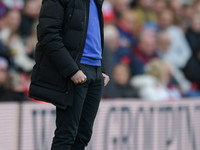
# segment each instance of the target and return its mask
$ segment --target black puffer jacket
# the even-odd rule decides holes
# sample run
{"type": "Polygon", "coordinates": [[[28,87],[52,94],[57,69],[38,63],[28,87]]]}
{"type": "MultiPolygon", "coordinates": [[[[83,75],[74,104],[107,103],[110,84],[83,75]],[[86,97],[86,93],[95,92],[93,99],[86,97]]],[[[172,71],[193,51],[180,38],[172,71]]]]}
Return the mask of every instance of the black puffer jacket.
{"type": "MultiPolygon", "coordinates": [[[[90,0],[43,0],[40,14],[39,19],[39,23],[37,27],[38,42],[36,46],[35,59],[36,63],[33,69],[30,88],[29,92],[29,96],[38,100],[49,102],[63,109],[72,104],[73,100],[73,84],[70,78],[79,68],[79,64],[81,59],[85,44],[87,32],[88,24],[89,12],[89,8],[90,0]]],[[[98,10],[101,32],[102,46],[103,48],[103,16],[101,11],[103,0],[95,0],[98,10]]],[[[102,72],[104,72],[104,66],[102,60],[102,72]]]]}

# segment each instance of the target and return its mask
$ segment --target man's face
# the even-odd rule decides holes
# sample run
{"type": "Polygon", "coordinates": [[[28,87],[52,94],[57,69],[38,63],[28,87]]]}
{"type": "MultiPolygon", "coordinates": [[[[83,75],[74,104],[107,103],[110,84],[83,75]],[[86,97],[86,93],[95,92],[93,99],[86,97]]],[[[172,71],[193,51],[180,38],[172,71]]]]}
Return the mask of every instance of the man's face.
{"type": "Polygon", "coordinates": [[[158,0],[160,1],[156,1],[154,2],[154,6],[153,6],[156,13],[160,13],[161,12],[165,9],[167,5],[165,0],[158,0]]]}
{"type": "Polygon", "coordinates": [[[24,11],[26,14],[27,15],[33,18],[37,18],[39,15],[40,10],[41,6],[41,1],[39,0],[31,0],[30,2],[29,0],[25,6],[24,11]]]}
{"type": "Polygon", "coordinates": [[[115,5],[115,11],[120,14],[125,11],[129,9],[129,4],[127,0],[116,0],[114,7],[115,5]]]}
{"type": "Polygon", "coordinates": [[[192,27],[193,31],[198,32],[200,32],[200,15],[195,15],[197,16],[193,16],[191,24],[191,29],[192,27]]]}
{"type": "Polygon", "coordinates": [[[159,24],[162,28],[166,28],[170,26],[172,24],[173,20],[172,15],[171,17],[172,14],[167,12],[166,13],[162,13],[160,17],[159,18],[159,24]]]}
{"type": "Polygon", "coordinates": [[[157,47],[156,40],[153,36],[148,36],[150,37],[146,36],[142,36],[144,37],[140,40],[139,47],[139,49],[144,55],[149,56],[153,55],[155,52],[157,47]]]}
{"type": "Polygon", "coordinates": [[[114,70],[113,76],[116,83],[120,85],[122,85],[122,86],[127,84],[129,80],[129,73],[126,67],[122,65],[119,65],[115,67],[114,70]]]}
{"type": "Polygon", "coordinates": [[[152,9],[154,0],[140,0],[139,3],[142,8],[147,10],[148,9],[152,9]]]}
{"type": "Polygon", "coordinates": [[[18,29],[21,22],[20,12],[16,10],[12,10],[14,11],[9,12],[7,16],[6,17],[6,24],[14,31],[16,31],[18,29]]]}
{"type": "Polygon", "coordinates": [[[124,17],[122,19],[124,23],[126,26],[126,27],[129,31],[133,31],[134,28],[136,23],[136,18],[135,14],[131,12],[126,12],[128,13],[124,14],[124,17]]]}

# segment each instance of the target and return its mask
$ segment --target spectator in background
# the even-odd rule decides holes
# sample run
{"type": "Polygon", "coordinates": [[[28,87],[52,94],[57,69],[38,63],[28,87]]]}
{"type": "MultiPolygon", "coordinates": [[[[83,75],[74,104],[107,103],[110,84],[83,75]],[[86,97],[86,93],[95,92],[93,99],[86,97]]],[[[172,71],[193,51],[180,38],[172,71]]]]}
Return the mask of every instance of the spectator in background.
{"type": "Polygon", "coordinates": [[[186,35],[187,40],[191,48],[193,54],[197,54],[196,53],[195,51],[199,48],[200,38],[200,14],[198,13],[194,13],[191,17],[191,25],[189,29],[187,30],[186,35]]]}
{"type": "Polygon", "coordinates": [[[41,0],[27,0],[26,2],[25,0],[25,5],[22,11],[21,15],[22,21],[21,20],[20,31],[22,36],[26,38],[27,37],[31,35],[32,34],[31,32],[34,24],[35,24],[37,17],[38,19],[40,9],[41,7],[41,0]]]}
{"type": "Polygon", "coordinates": [[[2,101],[24,101],[28,100],[28,98],[25,94],[24,88],[23,86],[22,79],[19,73],[15,72],[9,72],[8,76],[5,83],[5,87],[7,91],[2,95],[1,100],[2,101]]]}
{"type": "Polygon", "coordinates": [[[109,48],[113,53],[116,52],[116,51],[119,47],[119,39],[120,37],[119,32],[116,26],[112,25],[108,25],[110,26],[106,26],[104,29],[104,36],[105,44],[108,45],[109,48]]]}
{"type": "Polygon", "coordinates": [[[198,70],[200,67],[199,68],[200,60],[199,62],[200,44],[199,42],[200,38],[200,13],[200,2],[197,1],[194,6],[195,9],[193,15],[191,17],[191,24],[186,33],[186,37],[189,43],[192,50],[192,55],[185,68],[184,67],[184,72],[187,78],[195,84],[195,88],[196,88],[200,89],[200,80],[198,72],[195,70],[198,70]]]}
{"type": "Polygon", "coordinates": [[[115,0],[114,5],[114,10],[117,17],[118,18],[119,18],[121,14],[125,11],[129,10],[130,9],[130,5],[129,0],[115,0]]]}
{"type": "Polygon", "coordinates": [[[161,59],[164,59],[166,52],[167,54],[169,50],[171,45],[171,40],[168,33],[164,31],[162,33],[161,31],[158,35],[158,41],[157,39],[158,44],[158,48],[157,53],[161,59]]]}
{"type": "Polygon", "coordinates": [[[200,13],[200,1],[197,0],[195,4],[194,2],[194,8],[196,12],[196,13],[200,13]]]}
{"type": "Polygon", "coordinates": [[[167,8],[167,4],[166,0],[154,0],[153,9],[156,14],[157,15],[161,13],[161,12],[167,8]]]}
{"type": "Polygon", "coordinates": [[[118,20],[117,25],[118,31],[120,36],[119,37],[119,47],[115,53],[115,62],[116,64],[121,63],[128,65],[130,64],[130,57],[132,49],[136,44],[137,43],[136,38],[133,33],[133,27],[134,29],[136,19],[134,13],[130,10],[129,10],[122,12],[122,13],[118,20]]]}
{"type": "Polygon", "coordinates": [[[135,9],[134,7],[134,12],[136,16],[137,20],[136,21],[136,31],[141,31],[141,29],[145,26],[156,26],[157,19],[157,15],[156,14],[153,10],[153,8],[154,0],[138,0],[138,5],[135,9]]]}
{"type": "MultiPolygon", "coordinates": [[[[6,7],[2,2],[2,0],[0,0],[0,32],[1,34],[1,31],[5,26],[5,16],[7,12],[7,8],[6,7]]],[[[10,56],[10,52],[4,44],[2,40],[2,38],[0,34],[0,58],[1,57],[3,57],[7,59],[6,61],[8,61],[10,56]]]]}
{"type": "Polygon", "coordinates": [[[194,6],[192,5],[188,5],[184,6],[184,8],[183,15],[184,13],[183,17],[184,15],[183,22],[183,27],[184,33],[189,27],[190,29],[191,22],[191,18],[195,11],[194,6]]]}
{"type": "Polygon", "coordinates": [[[145,31],[140,35],[137,47],[135,48],[134,49],[133,54],[134,52],[132,59],[131,57],[131,61],[130,65],[132,74],[133,75],[143,74],[144,72],[145,65],[153,58],[157,57],[156,51],[157,49],[157,43],[154,31],[145,31]]]}
{"type": "Polygon", "coordinates": [[[15,10],[9,10],[6,15],[5,17],[5,21],[4,25],[5,24],[1,32],[0,31],[1,39],[5,45],[7,45],[10,37],[12,37],[12,35],[16,35],[18,32],[19,26],[21,21],[20,12],[21,11],[15,10]]]}
{"type": "MultiPolygon", "coordinates": [[[[200,90],[200,70],[199,72],[200,68],[200,42],[198,47],[199,48],[197,48],[192,56],[189,60],[187,64],[184,69],[184,72],[186,76],[193,84],[193,90],[200,90]]],[[[188,95],[191,96],[195,96],[193,95],[188,95]]]]}
{"type": "Polygon", "coordinates": [[[104,28],[104,41],[105,39],[104,45],[105,49],[104,56],[105,56],[104,60],[108,66],[106,67],[111,69],[108,69],[108,71],[111,71],[110,74],[111,75],[112,69],[115,62],[116,64],[116,58],[115,54],[116,52],[119,48],[119,32],[117,28],[113,25],[109,25],[104,28]]]}
{"type": "Polygon", "coordinates": [[[152,59],[147,65],[145,70],[146,74],[147,75],[140,76],[136,76],[131,79],[131,85],[135,87],[139,90],[139,94],[140,98],[145,99],[143,100],[157,101],[176,100],[181,98],[181,94],[176,84],[173,84],[171,83],[172,79],[171,70],[169,65],[158,59],[152,59]]]}
{"type": "Polygon", "coordinates": [[[3,96],[6,91],[4,85],[6,81],[8,68],[8,62],[5,58],[1,57],[0,58],[0,100],[2,96],[2,94],[3,96]]]}
{"type": "Polygon", "coordinates": [[[160,58],[164,61],[167,62],[170,67],[172,76],[174,81],[175,82],[176,82],[180,89],[182,94],[184,95],[188,93],[189,91],[190,93],[191,88],[191,84],[185,77],[181,69],[178,68],[171,64],[171,62],[167,58],[170,48],[171,44],[171,40],[167,32],[160,32],[158,36],[158,48],[157,53],[160,58]]]}
{"type": "Polygon", "coordinates": [[[106,68],[106,72],[107,74],[110,78],[109,84],[105,87],[102,90],[102,96],[105,98],[109,98],[113,97],[114,90],[113,75],[113,70],[115,62],[115,54],[117,50],[119,47],[119,32],[117,28],[113,25],[109,25],[104,28],[104,41],[105,39],[104,46],[104,51],[103,55],[104,59],[104,63],[107,64],[106,68]]]}
{"type": "MultiPolygon", "coordinates": [[[[18,31],[18,27],[20,23],[20,18],[19,11],[17,10],[9,10],[5,15],[1,21],[3,22],[3,25],[0,31],[0,38],[1,48],[0,55],[4,57],[10,61],[8,62],[12,62],[13,65],[13,63],[12,56],[9,44],[10,44],[9,41],[18,31]]],[[[19,34],[18,37],[20,38],[19,34]]]]}
{"type": "Polygon", "coordinates": [[[34,60],[33,60],[27,56],[22,38],[18,33],[19,28],[21,20],[20,13],[18,10],[10,10],[5,17],[5,26],[0,33],[1,38],[3,43],[11,50],[11,52],[15,66],[23,71],[27,72],[32,70],[33,65],[35,64],[34,60]]]}
{"type": "Polygon", "coordinates": [[[113,97],[118,98],[132,98],[137,97],[136,91],[132,86],[131,87],[129,83],[130,79],[130,70],[128,66],[121,64],[119,64],[115,66],[113,72],[113,76],[115,85],[113,97]]]}
{"type": "Polygon", "coordinates": [[[37,42],[37,32],[36,27],[38,23],[36,21],[33,26],[31,33],[32,31],[32,33],[29,37],[28,35],[27,41],[25,47],[25,51],[28,56],[33,59],[34,59],[35,46],[37,42]]]}
{"type": "Polygon", "coordinates": [[[170,38],[171,42],[170,48],[165,56],[165,60],[166,60],[176,67],[178,68],[182,68],[185,66],[191,55],[191,48],[190,48],[188,43],[182,30],[176,26],[173,25],[173,19],[174,21],[173,14],[170,10],[163,10],[161,14],[160,12],[159,19],[159,30],[162,31],[166,31],[168,34],[170,38]]]}
{"type": "Polygon", "coordinates": [[[133,33],[133,29],[135,28],[136,21],[136,17],[134,13],[130,10],[127,10],[123,12],[122,13],[119,18],[117,23],[118,31],[119,29],[120,39],[120,47],[122,47],[130,50],[131,52],[131,50],[136,44],[136,39],[133,33]]]}
{"type": "Polygon", "coordinates": [[[183,7],[182,3],[178,0],[171,0],[169,1],[170,5],[169,3],[171,11],[173,12],[174,20],[175,25],[179,26],[181,29],[183,26],[183,18],[184,16],[183,7]]]}

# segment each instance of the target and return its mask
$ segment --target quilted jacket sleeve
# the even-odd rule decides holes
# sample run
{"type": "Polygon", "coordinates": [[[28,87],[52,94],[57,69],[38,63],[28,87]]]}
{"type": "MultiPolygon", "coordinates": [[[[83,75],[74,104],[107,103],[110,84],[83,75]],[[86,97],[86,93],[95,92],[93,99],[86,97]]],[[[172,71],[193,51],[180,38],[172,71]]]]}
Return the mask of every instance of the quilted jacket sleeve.
{"type": "Polygon", "coordinates": [[[64,77],[68,77],[79,69],[77,65],[65,47],[61,36],[62,26],[64,18],[64,6],[64,2],[67,0],[43,0],[39,18],[39,23],[37,33],[38,37],[38,41],[43,48],[46,52],[50,59],[55,65],[60,72],[64,77]]]}

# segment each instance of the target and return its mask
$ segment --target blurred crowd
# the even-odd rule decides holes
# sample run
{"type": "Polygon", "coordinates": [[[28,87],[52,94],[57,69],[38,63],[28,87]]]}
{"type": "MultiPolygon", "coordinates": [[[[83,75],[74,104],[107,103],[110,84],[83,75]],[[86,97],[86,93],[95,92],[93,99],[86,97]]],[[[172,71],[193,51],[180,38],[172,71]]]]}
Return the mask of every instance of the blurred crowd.
{"type": "MultiPolygon", "coordinates": [[[[104,59],[106,67],[106,73],[110,76],[111,80],[107,87],[103,88],[103,98],[140,98],[146,100],[155,101],[178,100],[184,97],[200,97],[200,1],[190,0],[105,0],[102,8],[103,10],[105,24],[104,33],[105,44],[104,47],[104,59]]],[[[34,64],[34,51],[37,40],[36,27],[38,23],[38,18],[42,0],[0,0],[0,101],[21,101],[28,100],[28,89],[30,82],[31,71],[34,64]]]]}
{"type": "Polygon", "coordinates": [[[34,59],[34,54],[35,46],[37,41],[36,28],[37,23],[42,0],[29,0],[25,1],[23,0],[0,0],[0,101],[20,101],[29,100],[28,95],[28,90],[30,82],[30,77],[32,68],[35,62],[34,59]]]}
{"type": "Polygon", "coordinates": [[[127,0],[105,0],[103,9],[105,24],[105,63],[108,70],[107,72],[111,78],[111,82],[104,90],[103,95],[104,97],[115,98],[121,97],[126,98],[140,98],[153,101],[176,100],[180,99],[183,97],[200,97],[200,11],[200,1],[184,0],[139,0],[135,1],[127,0]]]}

